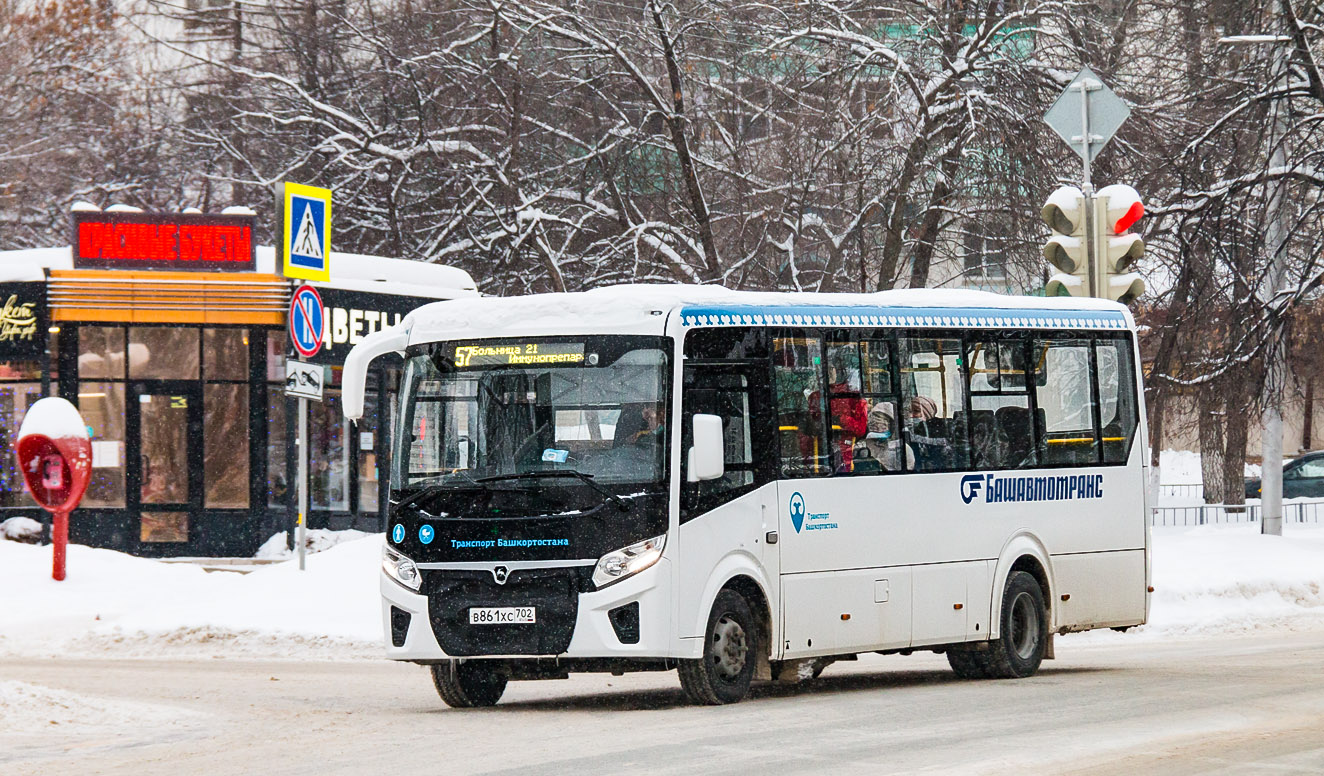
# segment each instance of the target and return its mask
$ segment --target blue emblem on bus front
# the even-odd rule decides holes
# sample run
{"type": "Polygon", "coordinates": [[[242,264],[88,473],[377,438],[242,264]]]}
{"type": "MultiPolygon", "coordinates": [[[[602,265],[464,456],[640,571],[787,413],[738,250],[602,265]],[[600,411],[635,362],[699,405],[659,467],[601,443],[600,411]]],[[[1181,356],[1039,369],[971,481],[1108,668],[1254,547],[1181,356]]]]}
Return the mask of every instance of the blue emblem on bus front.
{"type": "Polygon", "coordinates": [[[421,543],[427,545],[431,543],[435,536],[435,532],[431,525],[424,525],[419,528],[418,536],[421,543]]]}
{"type": "Polygon", "coordinates": [[[805,519],[806,511],[805,500],[800,492],[794,492],[790,499],[789,509],[791,520],[796,533],[800,532],[805,519]]]}
{"type": "Polygon", "coordinates": [[[392,531],[392,541],[397,544],[402,543],[405,537],[405,527],[401,524],[396,524],[392,531]]]}

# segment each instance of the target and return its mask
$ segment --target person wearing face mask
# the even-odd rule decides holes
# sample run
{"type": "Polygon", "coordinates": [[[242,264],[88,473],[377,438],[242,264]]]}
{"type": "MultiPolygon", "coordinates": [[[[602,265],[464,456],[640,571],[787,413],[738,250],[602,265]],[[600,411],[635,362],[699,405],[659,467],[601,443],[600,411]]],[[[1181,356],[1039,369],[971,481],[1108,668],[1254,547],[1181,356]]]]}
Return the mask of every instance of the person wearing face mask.
{"type": "Polygon", "coordinates": [[[951,449],[950,440],[938,435],[938,431],[930,422],[937,416],[937,404],[927,396],[918,395],[911,398],[909,403],[908,438],[915,456],[915,468],[920,471],[941,469],[945,467],[950,457],[951,449]]]}
{"type": "Polygon", "coordinates": [[[901,467],[901,441],[896,431],[895,412],[892,402],[883,400],[874,405],[868,413],[867,430],[863,443],[869,458],[875,460],[880,471],[899,471],[901,467]]]}

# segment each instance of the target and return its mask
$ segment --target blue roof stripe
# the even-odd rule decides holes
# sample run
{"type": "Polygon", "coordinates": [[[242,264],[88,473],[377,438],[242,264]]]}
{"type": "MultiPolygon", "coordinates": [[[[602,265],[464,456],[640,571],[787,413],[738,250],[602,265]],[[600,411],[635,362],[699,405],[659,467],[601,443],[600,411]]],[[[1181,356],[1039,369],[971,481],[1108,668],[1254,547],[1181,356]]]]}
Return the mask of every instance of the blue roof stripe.
{"type": "Polygon", "coordinates": [[[735,326],[746,325],[885,328],[892,327],[1076,329],[1104,329],[1123,330],[1127,328],[1125,316],[1119,311],[1047,310],[1037,309],[916,307],[767,306],[758,305],[686,307],[680,310],[682,326],[735,326]]]}

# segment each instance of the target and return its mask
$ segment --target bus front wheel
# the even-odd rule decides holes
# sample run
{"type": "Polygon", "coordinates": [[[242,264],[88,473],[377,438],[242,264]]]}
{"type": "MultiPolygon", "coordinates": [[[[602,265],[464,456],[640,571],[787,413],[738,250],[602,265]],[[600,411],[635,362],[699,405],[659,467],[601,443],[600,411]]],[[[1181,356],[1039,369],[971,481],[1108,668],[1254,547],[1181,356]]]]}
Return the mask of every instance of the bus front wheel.
{"type": "Polygon", "coordinates": [[[507,684],[507,677],[499,673],[485,661],[470,661],[462,662],[454,660],[430,666],[434,685],[441,699],[450,707],[461,708],[487,707],[495,705],[503,694],[507,684]]]}
{"type": "Polygon", "coordinates": [[[681,661],[678,670],[681,686],[690,701],[697,704],[714,705],[738,702],[746,696],[751,684],[760,649],[758,624],[745,597],[728,588],[717,595],[706,628],[704,653],[701,659],[681,661]]]}

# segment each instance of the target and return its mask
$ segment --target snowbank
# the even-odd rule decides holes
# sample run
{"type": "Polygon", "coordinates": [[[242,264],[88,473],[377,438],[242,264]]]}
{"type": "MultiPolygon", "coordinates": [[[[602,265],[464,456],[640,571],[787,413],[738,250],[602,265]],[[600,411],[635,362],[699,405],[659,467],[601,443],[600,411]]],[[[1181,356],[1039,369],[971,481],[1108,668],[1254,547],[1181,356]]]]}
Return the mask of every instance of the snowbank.
{"type": "MultiPolygon", "coordinates": [[[[346,530],[310,529],[305,532],[305,548],[308,553],[322,552],[344,542],[362,539],[371,535],[366,532],[350,529],[346,530]]],[[[295,552],[287,548],[287,533],[280,532],[273,535],[265,542],[261,546],[254,557],[263,560],[295,558],[295,552]]]]}
{"type": "Polygon", "coordinates": [[[18,542],[36,543],[41,540],[43,528],[41,523],[29,517],[21,516],[16,516],[0,522],[0,539],[18,542]]]}
{"type": "Polygon", "coordinates": [[[0,589],[6,593],[0,606],[0,652],[35,656],[86,655],[203,657],[215,654],[298,659],[378,656],[382,639],[378,582],[382,537],[375,535],[307,556],[304,573],[292,561],[263,567],[249,573],[207,572],[191,564],[166,563],[70,544],[67,581],[57,583],[50,578],[51,548],[0,541],[0,589]]]}
{"type": "Polygon", "coordinates": [[[91,696],[14,681],[0,681],[0,720],[4,721],[2,733],[9,735],[48,732],[52,726],[60,726],[61,736],[83,728],[122,728],[135,730],[150,729],[157,733],[194,727],[206,719],[205,715],[183,708],[91,696]]]}
{"type": "MultiPolygon", "coordinates": [[[[249,574],[206,572],[193,565],[161,562],[71,544],[68,579],[61,584],[50,580],[50,548],[0,541],[0,654],[32,656],[189,657],[211,656],[306,659],[379,658],[382,640],[378,574],[382,536],[373,535],[342,543],[307,558],[307,570],[301,573],[293,561],[263,567],[249,574]]],[[[1257,525],[1210,526],[1182,529],[1155,529],[1153,537],[1153,595],[1150,624],[1123,635],[1109,632],[1070,636],[1072,645],[1120,639],[1197,638],[1278,630],[1324,629],[1324,527],[1287,524],[1284,537],[1259,536],[1257,525]]]]}

